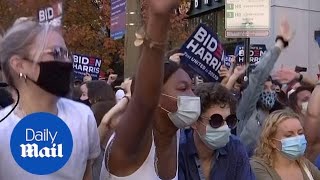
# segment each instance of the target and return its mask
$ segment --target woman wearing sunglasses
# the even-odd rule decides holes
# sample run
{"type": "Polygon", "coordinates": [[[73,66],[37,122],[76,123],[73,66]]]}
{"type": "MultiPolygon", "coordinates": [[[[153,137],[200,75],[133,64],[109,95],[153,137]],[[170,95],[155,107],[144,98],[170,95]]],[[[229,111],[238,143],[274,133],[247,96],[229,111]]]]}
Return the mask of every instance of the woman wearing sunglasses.
{"type": "MultiPolygon", "coordinates": [[[[0,155],[1,159],[0,164],[0,179],[21,180],[19,179],[46,180],[70,180],[91,179],[92,173],[92,160],[96,158],[100,154],[99,139],[96,122],[92,111],[84,105],[64,98],[69,92],[70,84],[70,79],[73,67],[65,42],[59,30],[48,24],[40,24],[28,18],[24,18],[18,20],[7,32],[0,41],[0,57],[2,70],[6,80],[9,85],[16,88],[20,95],[20,100],[17,98],[18,103],[17,108],[11,113],[13,106],[8,107],[0,111],[0,119],[10,114],[0,125],[0,130],[1,134],[0,139],[0,155]],[[56,172],[48,175],[39,176],[27,172],[20,168],[13,158],[10,148],[10,138],[13,130],[17,123],[23,118],[28,115],[37,112],[46,112],[59,116],[67,125],[71,132],[73,140],[73,149],[70,157],[66,165],[56,172]]],[[[44,119],[38,123],[46,123],[44,119]]]]}
{"type": "Polygon", "coordinates": [[[260,143],[259,143],[254,156],[251,162],[252,168],[255,173],[257,180],[316,180],[320,179],[320,171],[308,160],[304,156],[307,145],[307,142],[304,134],[304,130],[301,124],[299,116],[292,111],[284,110],[280,110],[272,113],[270,115],[265,121],[260,138],[260,143]]]}
{"type": "Polygon", "coordinates": [[[231,134],[231,129],[236,127],[237,119],[234,113],[236,104],[233,95],[224,87],[220,84],[216,83],[205,83],[198,86],[194,93],[201,98],[201,115],[197,122],[193,124],[191,129],[182,130],[180,142],[179,155],[179,180],[201,180],[208,179],[231,180],[248,180],[255,179],[249,163],[249,160],[245,148],[237,138],[231,134]]]}

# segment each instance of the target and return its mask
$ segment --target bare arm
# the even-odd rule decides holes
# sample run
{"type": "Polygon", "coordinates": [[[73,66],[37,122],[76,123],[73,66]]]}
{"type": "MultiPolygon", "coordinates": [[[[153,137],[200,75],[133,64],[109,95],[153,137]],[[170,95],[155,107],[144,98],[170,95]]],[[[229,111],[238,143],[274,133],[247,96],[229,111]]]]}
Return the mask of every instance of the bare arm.
{"type": "Polygon", "coordinates": [[[307,156],[310,161],[314,162],[317,156],[320,152],[320,140],[319,142],[320,136],[319,130],[320,128],[320,107],[319,109],[320,101],[320,86],[318,85],[317,85],[314,90],[310,98],[308,106],[307,115],[304,124],[304,128],[305,134],[307,138],[308,144],[307,152],[307,156]]]}
{"type": "MultiPolygon", "coordinates": [[[[157,108],[159,101],[162,86],[163,74],[163,69],[164,49],[154,48],[150,48],[148,44],[143,45],[141,57],[136,76],[136,80],[134,92],[131,100],[123,115],[121,116],[120,121],[115,130],[115,137],[112,145],[109,163],[111,170],[117,173],[127,173],[126,171],[133,172],[133,168],[143,162],[147,155],[150,149],[149,143],[150,145],[152,138],[152,118],[157,108]]],[[[167,38],[167,34],[169,27],[169,10],[171,8],[173,1],[165,0],[160,1],[156,0],[149,0],[149,18],[146,27],[146,33],[151,41],[158,42],[166,42],[167,38]]]]}
{"type": "Polygon", "coordinates": [[[124,112],[125,108],[126,108],[128,103],[128,99],[127,98],[123,98],[111,109],[105,114],[98,128],[100,139],[100,145],[102,145],[103,146],[107,140],[108,131],[112,130],[111,124],[116,122],[112,122],[115,121],[120,117],[119,116],[120,113],[124,112]]]}
{"type": "Polygon", "coordinates": [[[244,74],[247,68],[245,67],[247,66],[242,65],[244,66],[239,66],[235,67],[233,73],[230,77],[228,83],[227,81],[226,87],[227,89],[232,90],[233,87],[239,77],[244,74]]]}

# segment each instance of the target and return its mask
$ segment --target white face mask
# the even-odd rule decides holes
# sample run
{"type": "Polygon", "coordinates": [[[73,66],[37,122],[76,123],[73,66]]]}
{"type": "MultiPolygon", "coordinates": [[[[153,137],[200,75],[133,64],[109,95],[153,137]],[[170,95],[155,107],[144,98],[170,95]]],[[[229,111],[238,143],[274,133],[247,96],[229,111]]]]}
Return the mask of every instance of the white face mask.
{"type": "MultiPolygon", "coordinates": [[[[177,106],[178,108],[176,112],[170,112],[167,110],[161,107],[161,108],[167,112],[168,112],[168,116],[175,126],[180,129],[185,128],[192,125],[193,123],[197,121],[201,113],[201,110],[200,97],[186,96],[179,96],[177,99],[177,106]]],[[[175,98],[167,95],[164,95],[173,98],[175,98]]]]}
{"type": "Polygon", "coordinates": [[[301,113],[305,115],[307,113],[308,103],[309,102],[306,102],[302,103],[302,108],[301,113]]]}
{"type": "Polygon", "coordinates": [[[224,147],[230,141],[231,131],[231,130],[228,125],[224,125],[218,128],[213,128],[209,125],[206,125],[206,134],[202,136],[198,133],[201,139],[210,149],[215,150],[224,147]]]}

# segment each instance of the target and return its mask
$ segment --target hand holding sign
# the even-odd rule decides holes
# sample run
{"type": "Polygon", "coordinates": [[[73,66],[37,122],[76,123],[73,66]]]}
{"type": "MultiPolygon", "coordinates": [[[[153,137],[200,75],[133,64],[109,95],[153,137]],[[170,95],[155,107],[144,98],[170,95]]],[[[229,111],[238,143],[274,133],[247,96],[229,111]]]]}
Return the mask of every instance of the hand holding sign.
{"type": "Polygon", "coordinates": [[[228,82],[231,75],[231,71],[227,69],[227,67],[223,65],[222,65],[219,71],[219,74],[221,78],[223,78],[221,82],[221,84],[226,84],[228,82]]]}
{"type": "Polygon", "coordinates": [[[179,64],[180,64],[181,58],[179,58],[185,55],[182,53],[176,53],[169,57],[170,60],[175,62],[179,64]]]}

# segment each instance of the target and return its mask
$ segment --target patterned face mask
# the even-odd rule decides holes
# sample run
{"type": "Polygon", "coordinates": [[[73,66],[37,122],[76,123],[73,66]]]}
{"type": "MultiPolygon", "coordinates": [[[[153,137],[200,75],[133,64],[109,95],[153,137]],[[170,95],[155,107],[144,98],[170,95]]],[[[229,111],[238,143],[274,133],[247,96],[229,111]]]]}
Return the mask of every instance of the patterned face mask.
{"type": "Polygon", "coordinates": [[[271,110],[275,104],[276,98],[276,92],[274,91],[264,91],[260,96],[260,103],[262,104],[263,108],[266,108],[267,110],[271,110]]]}

